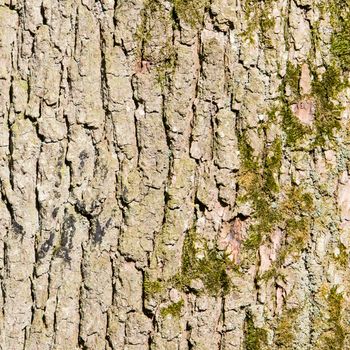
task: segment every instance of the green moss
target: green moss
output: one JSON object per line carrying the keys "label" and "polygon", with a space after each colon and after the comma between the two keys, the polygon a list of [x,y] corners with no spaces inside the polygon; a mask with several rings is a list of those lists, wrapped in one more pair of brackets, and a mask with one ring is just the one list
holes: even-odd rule
{"label": "green moss", "polygon": [[284,214],[285,222],[286,240],[286,244],[281,253],[282,257],[291,253],[300,253],[305,247],[310,237],[311,219],[311,214],[314,210],[314,205],[312,196],[308,193],[303,192],[301,188],[292,187],[287,194],[287,198],[282,205],[282,210]]}
{"label": "green moss", "polygon": [[239,149],[242,163],[242,166],[244,170],[244,172],[257,170],[258,164],[253,154],[253,149],[250,145],[247,139],[247,135],[245,131],[243,131],[239,136],[238,141],[239,145]]}
{"label": "green moss", "polygon": [[242,3],[246,21],[248,24],[248,26],[246,30],[242,35],[246,38],[251,38],[251,36],[252,32],[259,28],[259,20],[261,8],[259,4],[259,0],[246,0]]}
{"label": "green moss", "polygon": [[244,341],[244,349],[247,350],[261,350],[263,347],[267,342],[267,331],[264,329],[255,327],[254,322],[252,316],[250,312],[247,312],[246,318],[245,318]]}
{"label": "green moss", "polygon": [[343,109],[336,100],[339,94],[344,88],[349,86],[345,72],[349,71],[350,63],[350,0],[332,0],[322,5],[324,6],[320,14],[330,13],[331,17],[331,22],[333,30],[331,40],[331,47],[332,61],[326,68],[325,72],[320,78],[314,73],[314,80],[312,86],[312,94],[315,99],[316,105],[316,124],[317,132],[315,146],[322,145],[328,140],[332,141],[334,138],[334,132],[340,128],[340,116]]}
{"label": "green moss", "polygon": [[[164,280],[151,280],[146,273],[143,285],[145,297],[154,297],[162,294],[167,288],[175,287],[179,290],[186,292],[191,291],[191,284],[192,280],[201,280],[204,286],[203,290],[194,292],[201,293],[212,296],[222,296],[227,294],[231,289],[230,280],[227,271],[228,267],[234,267],[232,263],[224,252],[218,250],[217,247],[209,248],[207,242],[196,235],[195,229],[191,229],[187,233],[184,241],[182,253],[181,268],[177,273],[168,279]],[[178,302],[162,310],[162,315],[165,316],[170,313],[174,315],[177,314],[177,310],[182,307]]]}
{"label": "green moss", "polygon": [[340,115],[343,109],[336,101],[338,95],[347,85],[347,83],[343,82],[341,70],[334,64],[328,66],[325,72],[320,79],[314,73],[314,79],[312,83],[312,94],[315,100],[316,108],[316,125],[317,131],[315,145],[322,145],[328,139],[333,140],[333,135],[335,130],[340,129]]}
{"label": "green moss", "polygon": [[179,302],[175,303],[172,304],[166,307],[163,308],[162,307],[160,312],[162,317],[164,318],[168,316],[169,315],[175,318],[180,318],[181,314],[181,311],[184,305],[184,300],[181,299]]}
{"label": "green moss", "polygon": [[314,207],[313,199],[310,193],[304,192],[302,188],[292,186],[287,192],[287,197],[282,206],[282,210],[292,219],[296,220],[296,214],[300,217],[307,215],[308,216],[313,211]]}
{"label": "green moss", "polygon": [[268,149],[266,149],[266,156],[262,160],[262,164],[260,165],[258,160],[254,156],[252,147],[248,144],[246,133],[242,132],[239,138],[239,147],[242,164],[242,173],[241,180],[243,180],[243,185],[251,194],[248,196],[256,202],[256,210],[263,209],[261,210],[266,210],[266,204],[262,195],[262,192],[268,195],[272,195],[273,193],[278,192],[278,187],[277,180],[282,161],[282,142],[280,138],[276,138]]}
{"label": "green moss", "polygon": [[262,281],[267,281],[273,278],[276,278],[278,274],[277,270],[275,266],[272,266],[272,267],[265,271],[258,279]]}
{"label": "green moss", "polygon": [[329,323],[334,333],[334,337],[326,338],[326,342],[333,347],[336,340],[338,346],[333,349],[342,349],[344,344],[345,336],[345,332],[343,327],[341,324],[342,317],[342,313],[343,295],[337,292],[337,288],[333,287],[330,292],[328,296],[328,303],[329,315],[330,315],[329,319]]}
{"label": "green moss", "polygon": [[285,101],[284,102],[281,109],[282,117],[282,128],[286,136],[286,144],[289,146],[295,146],[306,134],[310,133],[310,129],[301,123],[294,115],[291,109],[289,104]]}
{"label": "green moss", "polygon": [[156,68],[157,70],[157,81],[160,85],[162,89],[163,89],[170,84],[169,83],[175,71],[176,66],[177,62],[177,54],[172,42],[168,41],[167,45],[160,49],[160,55],[165,58],[158,64]]}
{"label": "green moss", "polygon": [[330,10],[331,16],[331,21],[333,29],[331,41],[331,52],[333,56],[339,63],[342,69],[349,70],[350,64],[350,14],[349,10],[350,6],[350,0],[334,0],[330,1],[328,5]]}
{"label": "green moss", "polygon": [[[283,154],[283,147],[312,149],[324,145],[329,141],[335,141],[335,133],[340,127],[340,117],[343,109],[337,101],[338,95],[349,84],[344,77],[346,55],[342,56],[342,51],[333,48],[332,52],[334,57],[332,63],[327,66],[325,72],[318,76],[310,63],[313,76],[311,94],[306,96],[301,96],[300,88],[301,66],[288,63],[280,88],[280,98],[275,107],[268,112],[269,122],[263,123],[259,128],[266,134],[269,123],[281,123],[283,134],[283,138],[277,138],[270,147],[266,145],[260,157],[256,157],[249,141],[247,131],[241,131],[239,135],[239,146],[241,162],[239,185],[242,192],[239,199],[242,203],[250,203],[252,210],[252,219],[247,239],[243,243],[245,251],[255,252],[273,230],[279,227],[285,231],[285,242],[281,250],[272,275],[279,274],[279,268],[286,256],[298,254],[305,248],[310,238],[310,231],[314,207],[311,195],[305,192],[301,187],[293,186],[282,193],[279,187],[279,176]],[[255,30],[257,26],[265,28],[264,33],[273,24],[265,10],[272,6],[273,1],[246,0],[243,4],[247,17],[252,19],[248,32]],[[301,123],[292,110],[292,105],[304,101],[314,105],[314,124],[309,126]],[[350,0],[346,0],[347,6],[335,0],[340,8],[341,18],[332,40],[335,44],[340,32],[346,38],[349,33],[346,21],[348,14]],[[311,142],[301,142],[307,137]],[[346,47],[343,52],[348,52]],[[315,28],[320,24],[316,23]]]}
{"label": "green moss", "polygon": [[[277,271],[284,261],[285,257],[290,254],[299,254],[305,247],[310,237],[311,219],[311,214],[314,210],[313,200],[310,194],[306,193],[300,188],[293,187],[287,191],[286,199],[280,203],[276,203],[276,207],[272,207],[268,194],[260,191],[260,197],[253,198],[253,202],[255,211],[253,215],[257,223],[251,225],[248,237],[244,242],[244,249],[256,251],[265,239],[277,226],[285,228],[285,244],[280,251],[276,262],[273,268]],[[258,194],[253,192],[256,197]],[[264,279],[268,278],[267,274]],[[272,275],[277,275],[277,272]]]}
{"label": "green moss", "polygon": [[[318,20],[311,23],[310,22],[311,29],[310,27],[312,45],[314,49],[315,50],[311,52],[314,52],[321,49],[321,45],[322,43],[320,33],[320,20]],[[319,11],[322,12],[322,11],[323,10]]]}
{"label": "green moss", "polygon": [[273,265],[260,276],[257,277],[259,281],[264,281],[266,282],[272,279],[275,279],[280,278],[283,280],[285,280],[285,275],[282,273],[281,272],[278,267],[279,264],[278,259]]}
{"label": "green moss", "polygon": [[267,197],[268,193],[262,192],[260,187],[260,191],[257,190],[252,193],[252,198],[255,211],[253,215],[257,223],[251,228],[253,233],[258,233],[263,234],[270,233],[272,230],[281,219],[280,213],[277,207],[273,207],[272,204],[271,198]]}
{"label": "green moss", "polygon": [[155,29],[156,23],[160,24],[160,28],[168,28],[172,23],[172,13],[163,6],[159,0],[147,0],[141,13],[141,22],[137,29],[135,36],[137,43],[137,55],[140,62],[144,61],[151,62],[153,67],[155,67],[157,74],[157,81],[160,85],[163,88],[168,85],[169,81],[175,70],[177,61],[177,54],[172,41],[173,39],[171,33],[168,33],[166,42],[155,50],[149,47],[155,33]]}
{"label": "green moss", "polygon": [[344,348],[345,338],[346,334],[345,329],[342,323],[342,313],[343,295],[337,292],[337,287],[332,287],[327,297],[328,314],[329,316],[327,320],[327,328],[325,333],[321,337],[319,342],[320,346],[319,348],[323,350],[340,350]]}
{"label": "green moss", "polygon": [[297,318],[300,312],[300,309],[294,308],[292,309],[284,310],[281,316],[278,320],[278,323],[275,332],[275,343],[278,347],[278,349],[292,349],[295,338],[295,327]]}
{"label": "green moss", "polygon": [[29,86],[27,81],[25,80],[19,80],[18,83],[19,86],[22,90],[27,91],[28,91]]}
{"label": "green moss", "polygon": [[272,5],[275,0],[267,0],[263,1],[257,0],[244,0],[243,3],[243,7],[245,14],[245,18],[248,25],[247,29],[241,34],[245,39],[249,39],[253,43],[252,35],[254,31],[258,30],[260,36],[260,40],[262,44],[266,47],[273,47],[271,39],[269,37],[268,33],[275,25],[275,18],[271,15]]}
{"label": "green moss", "polygon": [[[177,284],[183,289],[188,290],[192,279],[201,279],[208,294],[213,296],[224,295],[228,293],[230,289],[230,281],[226,271],[227,268],[230,263],[227,256],[215,248],[208,248],[207,243],[200,240],[194,230],[192,228],[187,234],[183,245],[181,273],[176,278]],[[198,247],[202,245],[202,249]]]}
{"label": "green moss", "polygon": [[269,280],[270,278],[280,276],[280,268],[287,256],[291,254],[299,255],[302,250],[305,249],[307,243],[310,237],[311,221],[311,214],[314,210],[314,206],[312,196],[308,193],[302,192],[304,191],[300,188],[293,187],[287,191],[286,199],[278,206],[278,216],[275,223],[275,226],[285,227],[285,244],[280,250],[277,258],[270,270],[265,273],[260,278],[264,280]]}
{"label": "green moss", "polygon": [[[253,220],[249,228],[249,233],[243,244],[248,260],[255,259],[255,253],[259,247],[276,227],[280,227],[285,229],[286,237],[286,243],[281,252],[275,268],[278,269],[287,255],[291,253],[295,253],[299,254],[305,247],[310,235],[311,215],[314,209],[312,196],[301,188],[294,186],[283,191],[285,195],[281,196],[279,185],[279,174],[282,163],[283,151],[283,147],[281,138],[276,138],[271,145],[265,146],[264,155],[259,161],[254,155],[252,147],[249,144],[246,132],[241,132],[239,139],[239,145],[242,165],[239,183],[244,190],[244,194],[239,197],[241,202],[249,202],[253,208],[252,218]],[[271,111],[273,117],[275,114]]]}
{"label": "green moss", "polygon": [[198,27],[202,23],[204,15],[205,9],[209,6],[210,2],[209,0],[173,0],[175,16],[179,18],[193,27]]}
{"label": "green moss", "polygon": [[255,224],[251,226],[249,235],[244,242],[244,247],[248,250],[256,250],[260,245],[263,239],[264,234],[270,232],[279,219],[279,212],[273,207],[274,195],[278,190],[278,181],[277,181],[282,160],[282,147],[281,140],[277,137],[266,153],[268,154],[260,162],[254,157],[252,148],[249,144],[245,133],[241,133],[239,140],[240,152],[242,163],[242,172],[240,178],[240,185],[246,190],[246,194],[241,200],[251,202],[254,211],[253,216]]}
{"label": "green moss", "polygon": [[160,12],[161,6],[160,2],[157,0],[147,0],[144,5],[144,7],[141,12],[141,22],[137,28],[135,35],[136,40],[138,44],[137,47],[137,54],[140,60],[147,59],[144,55],[145,48],[148,44],[152,37],[152,21],[151,23],[152,14],[156,13],[156,14]]}
{"label": "green moss", "polygon": [[52,253],[53,256],[57,256],[61,249],[61,245],[59,243],[57,246],[56,244],[53,248]]}
{"label": "green moss", "polygon": [[[310,133],[310,128],[302,124],[293,113],[291,109],[291,104],[296,102],[300,100],[299,84],[301,73],[301,66],[295,66],[289,62],[287,64],[286,73],[282,81],[280,88],[280,112],[282,116],[282,129],[286,136],[286,144],[289,146],[294,146],[306,135]],[[287,91],[291,92],[287,97]]]}
{"label": "green moss", "polygon": [[275,197],[279,190],[278,182],[278,178],[282,160],[282,142],[280,138],[275,139],[271,146],[267,147],[265,157],[259,161],[254,157],[252,148],[249,144],[245,133],[241,133],[239,140],[240,152],[242,163],[242,170],[240,178],[240,185],[246,190],[246,194],[242,198],[243,201],[250,201],[254,210],[253,217],[255,223],[251,226],[249,236],[244,242],[245,248],[249,250],[256,250],[260,245],[263,240],[265,234],[270,233],[280,219],[280,214],[275,205]]}
{"label": "green moss", "polygon": [[309,238],[310,232],[310,225],[311,223],[309,218],[289,218],[286,223],[286,236],[289,238],[288,249],[289,252],[294,252],[298,253],[305,248]]}
{"label": "green moss", "polygon": [[288,87],[291,91],[293,100],[294,99],[298,99],[300,97],[299,86],[301,74],[301,67],[298,65],[294,66],[291,62],[287,62],[286,73],[282,83],[283,94]]}
{"label": "green moss", "polygon": [[272,48],[274,47],[273,43],[271,39],[268,35],[269,30],[275,27],[276,20],[270,12],[271,11],[266,11],[266,10],[262,12],[260,20],[260,27],[261,31],[262,41],[265,47],[269,47]]}
{"label": "green moss", "polygon": [[146,297],[151,296],[162,293],[165,287],[164,284],[164,282],[159,280],[152,281],[150,280],[146,277],[144,281],[143,286],[144,293]]}
{"label": "green moss", "polygon": [[277,179],[282,163],[282,143],[280,138],[276,138],[270,148],[268,156],[265,159],[263,178],[264,180],[263,188],[266,193],[266,191],[270,193],[274,192],[278,192],[279,188]]}
{"label": "green moss", "polygon": [[286,145],[293,147],[307,135],[315,135],[315,140],[311,146],[311,148],[324,145],[327,140],[334,140],[334,131],[341,127],[340,122],[340,115],[343,109],[336,100],[339,94],[349,84],[344,80],[342,71],[334,60],[332,64],[326,67],[326,71],[320,76],[313,72],[312,90],[311,95],[307,97],[311,99],[315,106],[315,131],[308,126],[302,124],[293,113],[291,109],[291,104],[301,101],[302,96],[300,94],[299,84],[301,71],[300,66],[295,66],[290,63],[287,64],[286,74],[280,86],[280,112],[282,116],[282,128],[286,136]]}
{"label": "green moss", "polygon": [[252,230],[247,238],[244,242],[244,247],[249,250],[253,250],[256,251],[259,247],[261,245],[262,241],[263,238],[261,233],[256,230]]}
{"label": "green moss", "polygon": [[334,255],[334,259],[338,262],[341,267],[346,268],[348,264],[349,259],[349,255],[347,252],[347,250],[344,244],[340,242],[338,245],[339,253],[340,254]]}
{"label": "green moss", "polygon": [[332,54],[336,56],[339,60],[341,65],[344,69],[348,68],[350,64],[350,24],[346,22],[346,28],[345,30],[335,34],[332,38],[332,43],[331,50]]}

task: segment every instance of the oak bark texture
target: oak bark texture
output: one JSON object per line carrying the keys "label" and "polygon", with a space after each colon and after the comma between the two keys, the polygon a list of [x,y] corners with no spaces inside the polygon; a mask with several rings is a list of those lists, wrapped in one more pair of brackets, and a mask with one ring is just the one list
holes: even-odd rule
{"label": "oak bark texture", "polygon": [[348,67],[350,28],[349,1],[285,0],[96,0],[0,0],[0,168],[1,194],[0,209],[1,279],[0,348],[4,350],[93,349],[164,350],[187,349],[350,349],[349,329],[350,161]]}

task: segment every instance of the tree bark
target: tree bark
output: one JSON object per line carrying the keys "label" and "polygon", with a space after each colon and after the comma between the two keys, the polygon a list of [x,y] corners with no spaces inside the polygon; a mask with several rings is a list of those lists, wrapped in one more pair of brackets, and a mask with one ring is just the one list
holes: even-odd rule
{"label": "tree bark", "polygon": [[0,348],[4,350],[89,349],[167,350],[184,349],[209,350],[222,349],[349,349],[350,152],[349,119],[350,5],[348,0],[29,0],[0,0],[0,165],[1,285]]}

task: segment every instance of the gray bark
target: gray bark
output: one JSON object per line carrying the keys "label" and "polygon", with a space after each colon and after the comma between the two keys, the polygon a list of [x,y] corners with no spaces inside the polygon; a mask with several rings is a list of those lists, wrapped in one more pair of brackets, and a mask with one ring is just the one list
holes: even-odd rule
{"label": "gray bark", "polygon": [[1,190],[0,213],[0,269],[1,279],[0,348],[4,350],[93,349],[164,350],[187,349],[350,349],[349,333],[350,161],[348,65],[350,16],[348,1],[332,0],[98,0],[0,0],[0,172]]}

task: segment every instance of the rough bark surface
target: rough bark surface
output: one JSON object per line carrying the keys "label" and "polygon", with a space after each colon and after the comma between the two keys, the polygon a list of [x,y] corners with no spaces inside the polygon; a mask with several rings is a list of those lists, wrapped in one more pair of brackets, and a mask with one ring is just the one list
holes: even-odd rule
{"label": "rough bark surface", "polygon": [[0,348],[4,350],[92,349],[165,350],[188,349],[204,350],[227,349],[350,349],[349,321],[350,175],[349,98],[350,0],[0,0],[0,256],[1,285]]}

